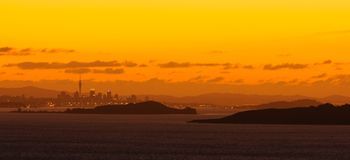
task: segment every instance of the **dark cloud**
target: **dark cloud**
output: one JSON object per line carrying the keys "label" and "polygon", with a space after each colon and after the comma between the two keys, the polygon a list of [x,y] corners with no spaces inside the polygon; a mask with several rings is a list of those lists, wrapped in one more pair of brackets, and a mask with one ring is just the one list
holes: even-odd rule
{"label": "dark cloud", "polygon": [[65,73],[78,74],[97,73],[95,74],[120,74],[124,73],[124,69],[119,68],[115,69],[111,68],[101,69],[92,69],[94,70],[87,68],[79,68],[77,69],[67,69],[66,68]]}
{"label": "dark cloud", "polygon": [[26,49],[21,49],[20,52],[31,52],[33,50],[30,48],[24,48]]}
{"label": "dark cloud", "polygon": [[55,62],[51,63],[47,62],[21,62],[23,63],[9,64],[3,66],[6,67],[17,67],[21,69],[58,69],[77,68],[82,68],[101,67],[122,67],[120,66],[128,67],[132,67],[137,66],[137,64],[132,62],[126,62],[120,63],[116,61],[98,61],[88,62],[84,62],[70,61],[72,62],[65,63],[61,63]]}
{"label": "dark cloud", "polygon": [[320,63],[315,63],[315,65],[325,65],[332,64],[334,62],[331,60],[326,60]]}
{"label": "dark cloud", "polygon": [[133,62],[127,61],[124,62],[120,64],[123,66],[128,67],[134,67],[138,66],[138,64]]}
{"label": "dark cloud", "polygon": [[327,60],[322,63],[324,64],[332,64],[332,61],[331,60]]}
{"label": "dark cloud", "polygon": [[7,47],[0,47],[0,52],[9,52],[13,50],[13,48]]}
{"label": "dark cloud", "polygon": [[22,52],[17,52],[14,48],[6,47],[1,47],[0,50],[0,56],[23,56],[30,55],[30,53]]}
{"label": "dark cloud", "polygon": [[350,84],[350,74],[338,74],[340,75],[336,75],[331,77],[326,80],[325,81],[336,84],[341,84],[346,85]]}
{"label": "dark cloud", "polygon": [[92,72],[91,71],[91,69],[85,68],[81,68],[77,69],[67,69],[66,68],[65,73],[78,74],[84,74]]}
{"label": "dark cloud", "polygon": [[[245,64],[246,65],[242,64],[222,63],[197,63],[183,62],[179,62],[169,61],[171,62],[157,64],[161,68],[170,68],[168,69],[175,68],[181,68],[200,67],[223,67],[224,70],[235,69],[256,69],[257,67],[253,65]],[[275,70],[288,69],[292,70],[305,69],[312,66],[313,65],[321,65],[338,64],[336,65],[350,64],[350,63],[335,63],[331,60],[325,60],[325,61],[317,63],[304,64],[292,63],[272,64],[267,64],[263,66],[264,71],[265,70]]]}
{"label": "dark cloud", "polygon": [[240,68],[247,69],[251,69],[255,68],[251,65],[243,65],[243,66],[238,64],[224,63],[199,63],[181,62],[183,63],[178,62],[170,61],[172,62],[162,63],[157,65],[161,68],[181,68],[198,67],[224,67],[222,68],[226,70],[229,69],[236,69]]}
{"label": "dark cloud", "polygon": [[237,84],[244,83],[244,80],[242,79],[236,79],[238,80],[234,80],[233,83]]}
{"label": "dark cloud", "polygon": [[339,67],[337,67],[336,70],[343,70],[343,68]]}
{"label": "dark cloud", "polygon": [[223,81],[225,79],[222,77],[218,77],[211,79],[207,80],[207,83],[214,83]]}
{"label": "dark cloud", "polygon": [[188,82],[203,82],[203,80],[207,77],[203,76],[199,75],[201,76],[197,76],[189,79]]}
{"label": "dark cloud", "polygon": [[222,71],[219,73],[224,74],[230,74],[232,72],[226,71]]}
{"label": "dark cloud", "polygon": [[75,50],[71,49],[66,49],[58,48],[56,49],[40,49],[40,52],[45,53],[70,53],[77,52]]}
{"label": "dark cloud", "polygon": [[289,81],[287,81],[287,84],[294,84],[299,82],[299,79],[293,79]]}
{"label": "dark cloud", "polygon": [[107,68],[103,70],[96,69],[92,71],[94,72],[92,73],[96,73],[109,74],[123,74],[124,73],[124,69],[118,68],[119,69]]}
{"label": "dark cloud", "polygon": [[243,66],[242,67],[242,68],[247,69],[254,69],[254,66],[250,65],[245,65]]}
{"label": "dark cloud", "polygon": [[64,49],[60,48],[54,49],[42,49],[24,48],[23,49],[17,48],[5,47],[1,47],[0,50],[0,56],[25,56],[32,55],[36,53],[71,53],[76,52],[75,50],[71,49]]}
{"label": "dark cloud", "polygon": [[159,67],[164,68],[187,68],[193,66],[192,64],[187,62],[183,63],[173,62],[169,62],[167,63],[159,64]]}
{"label": "dark cloud", "polygon": [[325,73],[317,75],[310,77],[313,79],[319,79],[327,77],[327,74]]}
{"label": "dark cloud", "polygon": [[232,69],[237,69],[241,67],[237,64],[226,63],[224,64],[223,65],[223,69],[227,70]]}
{"label": "dark cloud", "polygon": [[0,56],[26,56],[31,55],[31,53],[25,52],[7,52],[5,53],[0,53]]}
{"label": "dark cloud", "polygon": [[226,70],[233,69],[252,69],[256,68],[252,65],[245,65],[237,64],[225,63],[220,65],[224,67],[222,68]]}
{"label": "dark cloud", "polygon": [[193,63],[185,62],[179,63],[181,62],[174,62],[173,61],[169,62],[160,64],[158,64],[159,67],[164,68],[181,68],[198,67],[213,67],[222,66],[226,67],[227,66],[231,66],[231,64],[227,63],[223,64],[217,63]]}
{"label": "dark cloud", "polygon": [[296,64],[284,63],[286,64],[282,64],[276,65],[268,64],[264,66],[264,70],[273,70],[288,69],[296,70],[299,69],[304,69],[308,67],[308,64]]}
{"label": "dark cloud", "polygon": [[193,64],[193,66],[204,67],[213,67],[220,66],[223,64],[213,63],[195,63],[197,64]]}

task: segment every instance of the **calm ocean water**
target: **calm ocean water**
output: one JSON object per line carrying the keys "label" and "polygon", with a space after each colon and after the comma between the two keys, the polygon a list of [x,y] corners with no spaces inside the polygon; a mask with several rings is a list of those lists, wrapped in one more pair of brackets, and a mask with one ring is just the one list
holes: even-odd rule
{"label": "calm ocean water", "polygon": [[29,159],[38,160],[43,159],[56,160],[60,159],[69,160],[100,160],[111,159],[162,160],[166,159],[177,160],[211,160],[254,159],[258,160],[291,159],[312,159],[319,160],[350,159],[350,126],[276,125],[270,125],[190,124],[185,122],[193,119],[218,117],[213,115],[182,115],[144,116],[94,115],[52,114],[30,114],[0,113],[0,159],[18,160],[23,159]]}

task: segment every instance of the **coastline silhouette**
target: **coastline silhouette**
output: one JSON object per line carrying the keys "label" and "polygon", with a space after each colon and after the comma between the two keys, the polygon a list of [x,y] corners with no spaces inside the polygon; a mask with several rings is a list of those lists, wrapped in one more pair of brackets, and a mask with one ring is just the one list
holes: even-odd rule
{"label": "coastline silhouette", "polygon": [[196,110],[191,108],[179,109],[171,108],[164,105],[158,102],[152,101],[146,101],[148,102],[134,103],[136,104],[118,105],[111,105],[99,106],[92,109],[86,109],[80,108],[68,109],[63,113],[70,113],[91,114],[197,114]]}
{"label": "coastline silhouette", "polygon": [[181,109],[171,108],[158,102],[152,101],[148,101],[146,102],[136,103],[132,103],[124,105],[110,105],[98,106],[94,108],[78,108],[68,109],[62,112],[37,111],[34,111],[20,110],[14,112],[23,113],[63,113],[84,114],[197,114],[197,113],[196,109],[191,108],[187,107],[183,109]]}
{"label": "coastline silhouette", "polygon": [[191,123],[222,123],[245,124],[304,124],[327,125],[350,125],[350,105],[348,104],[340,106],[335,106],[331,104],[327,103],[328,104],[323,104],[316,107],[313,106],[309,107],[300,108],[278,109],[268,109],[247,111],[241,112],[225,117],[217,119],[209,119],[195,120],[189,122]]}

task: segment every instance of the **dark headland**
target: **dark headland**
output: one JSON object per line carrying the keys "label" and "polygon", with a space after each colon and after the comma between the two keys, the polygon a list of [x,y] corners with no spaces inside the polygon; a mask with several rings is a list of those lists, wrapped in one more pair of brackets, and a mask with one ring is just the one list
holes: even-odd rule
{"label": "dark headland", "polygon": [[237,113],[223,118],[215,119],[207,119],[189,121],[192,123],[224,123],[247,124],[308,124],[331,125],[350,125],[350,105],[347,104],[342,106],[335,106],[331,104],[323,104],[316,107],[293,108],[287,109],[269,109],[246,111]]}
{"label": "dark headland", "polygon": [[90,114],[197,114],[196,110],[188,107],[183,109],[177,109],[168,107],[158,102],[152,101],[148,101],[146,102],[138,103],[134,104],[120,105],[111,105],[99,106],[92,109],[76,108],[72,109],[68,109],[63,113],[69,113]]}

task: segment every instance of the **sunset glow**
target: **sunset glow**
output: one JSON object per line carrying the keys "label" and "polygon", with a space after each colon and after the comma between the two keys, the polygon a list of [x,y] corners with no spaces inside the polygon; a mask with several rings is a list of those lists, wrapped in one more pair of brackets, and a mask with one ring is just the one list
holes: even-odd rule
{"label": "sunset glow", "polygon": [[[153,0],[149,1],[141,0],[118,1],[112,0],[62,0],[58,1],[36,0],[1,0],[0,5],[0,87],[7,87],[33,85],[54,89],[76,90],[76,82],[81,74],[90,86],[116,90],[126,94],[132,93],[143,94],[150,92],[148,88],[156,88],[153,94],[167,94],[180,96],[214,92],[251,93],[258,94],[298,94],[310,96],[325,96],[333,94],[350,95],[350,17],[350,1],[346,0],[283,0],[234,0]],[[134,86],[131,90],[124,86]]]}

